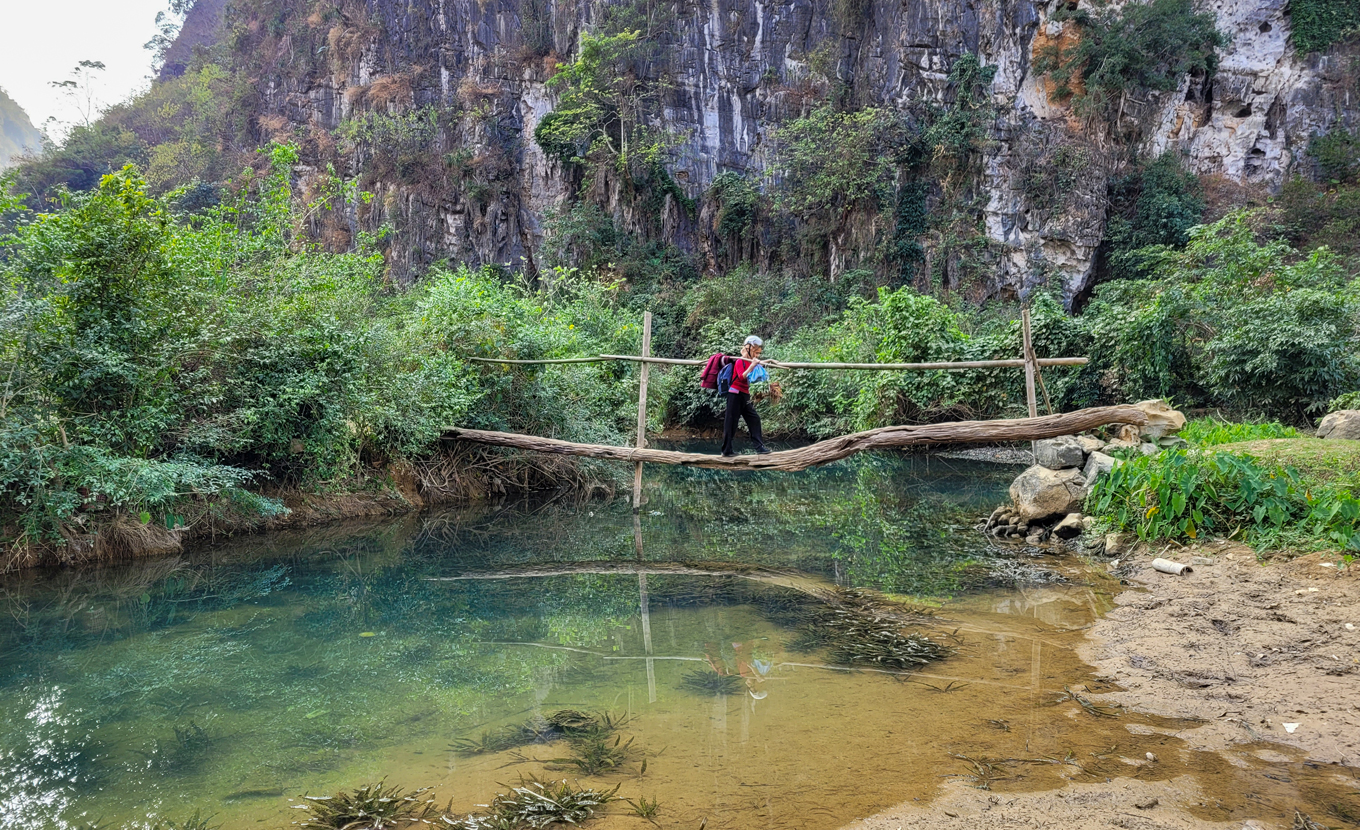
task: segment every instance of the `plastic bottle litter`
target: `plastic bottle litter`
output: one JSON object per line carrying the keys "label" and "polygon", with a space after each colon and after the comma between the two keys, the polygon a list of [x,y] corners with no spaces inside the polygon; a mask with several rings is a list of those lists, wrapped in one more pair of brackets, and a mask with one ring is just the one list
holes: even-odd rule
{"label": "plastic bottle litter", "polygon": [[1181,575],[1193,572],[1192,568],[1186,564],[1176,562],[1162,558],[1155,558],[1152,563],[1152,567],[1159,572],[1175,575]]}

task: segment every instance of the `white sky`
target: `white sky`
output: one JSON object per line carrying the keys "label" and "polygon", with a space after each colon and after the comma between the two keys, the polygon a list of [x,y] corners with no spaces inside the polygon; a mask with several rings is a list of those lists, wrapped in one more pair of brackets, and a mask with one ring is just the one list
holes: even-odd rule
{"label": "white sky", "polygon": [[66,79],[80,60],[102,61],[107,67],[95,89],[97,100],[105,106],[121,101],[148,83],[152,53],[142,46],[156,34],[155,18],[158,11],[169,8],[166,0],[0,0],[0,29],[4,34],[0,55],[0,84],[25,110],[36,127],[43,130],[48,117],[56,117],[62,126],[52,131],[55,137],[63,134],[67,126],[79,119],[78,110],[48,83]]}

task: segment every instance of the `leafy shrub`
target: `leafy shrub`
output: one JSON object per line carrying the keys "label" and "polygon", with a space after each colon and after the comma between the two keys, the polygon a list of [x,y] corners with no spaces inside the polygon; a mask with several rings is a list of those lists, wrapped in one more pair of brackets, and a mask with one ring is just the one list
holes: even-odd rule
{"label": "leafy shrub", "polygon": [[[1323,178],[1337,184],[1355,181],[1360,178],[1360,132],[1349,132],[1338,124],[1324,135],[1315,135],[1310,139],[1307,152],[1315,161]],[[1360,12],[1357,12],[1357,25],[1360,26]]]}
{"label": "leafy shrub", "polygon": [[760,197],[759,192],[740,174],[727,170],[715,177],[709,188],[709,196],[718,204],[717,232],[724,237],[738,237],[754,224]]}
{"label": "leafy shrub", "polygon": [[1177,155],[1167,151],[1145,166],[1111,183],[1111,209],[1102,250],[1110,278],[1127,278],[1147,275],[1142,271],[1135,250],[1154,245],[1181,247],[1188,241],[1189,230],[1200,222],[1206,206],[1197,177],[1183,168]]}
{"label": "leafy shrub", "polygon": [[1360,391],[1352,391],[1339,396],[1330,401],[1327,408],[1327,412],[1332,412],[1353,409],[1360,409]]}
{"label": "leafy shrub", "polygon": [[1356,301],[1339,258],[1323,248],[1301,259],[1285,242],[1257,243],[1248,213],[1237,213],[1191,231],[1189,242],[1183,252],[1165,247],[1145,248],[1138,258],[1154,279],[1110,283],[1100,288],[1084,319],[1092,335],[1090,354],[1099,362],[1107,391],[1114,398],[1172,398],[1182,405],[1227,405],[1242,413],[1266,413],[1298,422],[1356,383]]}
{"label": "leafy shrub", "polygon": [[393,295],[383,283],[383,258],[361,243],[355,254],[322,254],[296,239],[302,209],[293,207],[289,171],[296,149],[281,146],[271,151],[271,173],[248,178],[237,196],[192,217],[171,213],[178,197],[153,198],[132,168],[106,177],[93,192],[73,196],[67,211],[33,217],[3,239],[0,359],[0,543],[57,543],[131,516],[176,527],[225,513],[276,515],[283,507],[244,489],[273,482],[308,488],[356,487],[392,462],[413,462],[440,454],[439,436],[459,423],[614,443],[633,420],[631,367],[611,364],[513,369],[468,364],[472,356],[550,356],[637,351],[638,326],[617,297],[617,286],[564,270],[549,272],[543,292],[516,287],[494,270],[441,272],[412,292]]}
{"label": "leafy shrub", "polygon": [[1291,41],[1300,54],[1323,50],[1360,30],[1360,8],[1350,0],[1290,0],[1286,8],[1291,24]]}
{"label": "leafy shrub", "polygon": [[838,219],[842,213],[860,204],[866,204],[875,210],[890,201],[896,169],[893,159],[898,146],[905,135],[895,115],[888,110],[871,107],[852,112],[838,111],[829,104],[823,104],[808,114],[781,127],[776,133],[783,176],[776,194],[776,206],[803,217],[825,214],[827,218]]}
{"label": "leafy shrub", "polygon": [[1134,531],[1143,540],[1172,539],[1193,540],[1211,535],[1241,538],[1259,546],[1301,547],[1331,545],[1348,550],[1360,549],[1360,501],[1346,489],[1310,485],[1293,467],[1266,468],[1249,456],[1219,452],[1168,450],[1156,456],[1130,459],[1099,479],[1087,501],[1087,511],[1108,520],[1116,529]]}
{"label": "leafy shrub", "polygon": [[1191,419],[1177,435],[1192,445],[1201,446],[1209,446],[1247,441],[1267,439],[1297,438],[1301,435],[1292,427],[1285,426],[1277,422],[1257,423],[1233,423],[1210,418]]}
{"label": "leafy shrub", "polygon": [[1360,184],[1319,185],[1301,178],[1297,178],[1285,184],[1280,193],[1273,201],[1271,218],[1273,222],[1272,231],[1286,239],[1299,250],[1309,250],[1324,245],[1339,255],[1353,257],[1360,254]]}

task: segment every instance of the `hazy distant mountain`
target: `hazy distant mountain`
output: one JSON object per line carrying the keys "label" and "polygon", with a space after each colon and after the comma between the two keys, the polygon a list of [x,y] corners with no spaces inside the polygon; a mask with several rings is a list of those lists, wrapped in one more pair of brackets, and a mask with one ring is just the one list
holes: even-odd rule
{"label": "hazy distant mountain", "polygon": [[36,153],[42,149],[42,135],[33,125],[25,111],[4,90],[0,88],[0,169],[10,166],[11,160],[28,153]]}

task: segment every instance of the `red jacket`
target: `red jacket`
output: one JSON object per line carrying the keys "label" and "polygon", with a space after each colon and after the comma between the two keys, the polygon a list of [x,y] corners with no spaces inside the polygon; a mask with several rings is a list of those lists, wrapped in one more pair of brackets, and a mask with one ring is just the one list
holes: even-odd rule
{"label": "red jacket", "polygon": [[724,366],[731,362],[732,358],[720,353],[711,356],[707,361],[701,371],[700,388],[716,390],[718,386],[717,381],[718,376]]}

